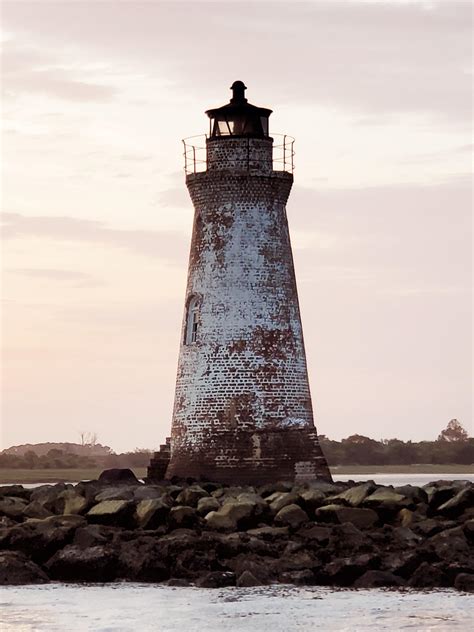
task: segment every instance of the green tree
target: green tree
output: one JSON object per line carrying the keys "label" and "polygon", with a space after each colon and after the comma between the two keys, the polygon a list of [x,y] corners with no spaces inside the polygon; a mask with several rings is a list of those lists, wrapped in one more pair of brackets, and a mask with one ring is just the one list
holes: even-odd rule
{"label": "green tree", "polygon": [[442,431],[438,437],[438,441],[445,441],[449,442],[466,441],[469,439],[468,433],[457,419],[451,419],[448,424],[446,428]]}

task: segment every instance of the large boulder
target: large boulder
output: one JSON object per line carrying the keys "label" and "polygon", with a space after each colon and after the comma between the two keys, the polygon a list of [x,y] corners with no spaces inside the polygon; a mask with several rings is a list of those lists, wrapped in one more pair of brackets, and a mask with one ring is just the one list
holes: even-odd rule
{"label": "large boulder", "polygon": [[255,577],[252,572],[248,570],[244,570],[240,576],[237,579],[236,583],[237,587],[254,587],[262,585],[267,583]]}
{"label": "large boulder", "polygon": [[414,506],[413,501],[409,498],[402,494],[398,493],[392,489],[387,487],[381,487],[377,489],[363,500],[362,504],[364,507],[392,511],[398,512],[402,507],[410,507]]}
{"label": "large boulder", "polygon": [[327,582],[333,585],[344,586],[350,586],[361,576],[368,570],[376,568],[380,563],[378,556],[370,554],[364,554],[354,557],[345,557],[336,559],[329,562],[324,569],[324,576]]}
{"label": "large boulder", "polygon": [[207,514],[212,511],[217,511],[220,507],[220,503],[216,498],[212,497],[204,497],[198,500],[197,507],[197,512],[202,516],[208,515]]}
{"label": "large boulder", "polygon": [[231,586],[235,586],[236,582],[236,578],[235,574],[231,571],[211,571],[200,577],[195,582],[196,586],[203,588],[221,588]]}
{"label": "large boulder", "polygon": [[293,492],[277,492],[272,494],[265,499],[268,504],[273,515],[275,515],[284,507],[301,502],[301,497],[297,494]]}
{"label": "large boulder", "polygon": [[47,518],[53,515],[53,513],[45,508],[41,503],[36,500],[31,502],[24,508],[23,513],[24,518],[33,518],[42,519]]}
{"label": "large boulder", "polygon": [[10,485],[0,486],[0,498],[7,496],[13,496],[27,500],[29,501],[32,489],[25,489],[22,485],[18,485]]}
{"label": "large boulder", "polygon": [[310,520],[306,512],[297,504],[289,504],[280,509],[274,518],[275,524],[279,525],[288,526],[293,529],[297,529]]}
{"label": "large boulder", "polygon": [[200,499],[209,497],[209,493],[202,488],[198,485],[193,485],[182,490],[177,496],[176,501],[178,504],[193,507],[197,507],[198,503]]}
{"label": "large boulder", "polygon": [[211,511],[205,516],[205,520],[209,528],[219,530],[234,530],[251,526],[252,519],[254,516],[256,508],[256,503],[251,501],[233,501],[231,500],[224,503],[222,507],[216,511]]}
{"label": "large boulder", "polygon": [[131,483],[140,484],[134,473],[128,468],[111,468],[103,471],[100,475],[98,480],[102,483]]}
{"label": "large boulder", "polygon": [[197,512],[194,508],[187,506],[179,506],[173,507],[169,510],[168,520],[169,524],[172,529],[192,527],[198,520],[199,516]]}
{"label": "large boulder", "polygon": [[27,499],[13,496],[5,496],[0,499],[0,515],[3,515],[13,519],[20,519],[23,515],[24,511],[28,504]]}
{"label": "large boulder", "polygon": [[339,523],[350,523],[359,528],[368,528],[373,526],[379,519],[378,515],[374,510],[366,508],[349,507],[338,505],[327,505],[316,510],[315,514],[317,521]]}
{"label": "large boulder", "polygon": [[43,485],[33,489],[30,498],[31,502],[35,501],[43,506],[44,508],[53,513],[62,513],[62,507],[63,501],[61,501],[60,496],[66,489],[72,489],[72,485],[68,485],[64,483],[59,483],[54,485]]}
{"label": "large boulder", "polygon": [[71,542],[77,528],[86,524],[85,519],[81,516],[74,516],[54,516],[44,519],[31,519],[8,529],[2,538],[1,548],[20,551],[31,557],[33,561],[41,563],[46,560],[58,550]]}
{"label": "large boulder", "polygon": [[324,504],[326,498],[325,494],[321,491],[316,489],[310,489],[302,491],[299,495],[303,502],[304,509],[310,514],[314,513],[315,510]]}
{"label": "large boulder", "polygon": [[122,543],[118,554],[118,577],[134,581],[155,582],[159,582],[167,580],[170,575],[168,565],[166,560],[160,551],[159,545],[155,537],[143,536],[133,540]]}
{"label": "large boulder", "polygon": [[22,553],[15,551],[0,551],[0,585],[12,585],[39,584],[49,582],[49,578],[41,568],[29,559]]}
{"label": "large boulder", "polygon": [[166,494],[166,489],[164,486],[152,485],[148,485],[144,486],[135,487],[133,491],[133,498],[137,501],[160,498]]}
{"label": "large boulder", "polygon": [[376,485],[370,481],[365,483],[351,487],[338,494],[329,497],[326,502],[328,504],[339,504],[348,505],[352,507],[359,507],[366,498],[376,490]]}
{"label": "large boulder", "polygon": [[128,527],[133,525],[132,517],[134,513],[135,507],[134,503],[126,500],[107,500],[99,503],[91,508],[86,515],[87,520],[91,523],[115,526]]}
{"label": "large boulder", "polygon": [[130,500],[134,499],[134,493],[135,489],[134,487],[123,484],[119,485],[109,486],[99,492],[95,497],[95,502],[97,503],[105,501],[114,500]]}
{"label": "large boulder", "polygon": [[116,551],[107,546],[94,546],[86,548],[82,548],[76,545],[69,545],[59,551],[47,562],[45,566],[51,578],[63,581],[76,581],[99,582],[113,581],[116,577],[117,559]]}
{"label": "large boulder", "polygon": [[455,518],[461,515],[465,510],[474,506],[474,485],[469,485],[460,491],[451,498],[437,508],[437,513],[438,513],[451,518]]}
{"label": "large boulder", "polygon": [[424,560],[417,568],[409,579],[408,584],[410,587],[421,588],[436,588],[447,585],[447,578],[441,569],[437,566]]}
{"label": "large boulder", "polygon": [[83,496],[74,490],[65,490],[60,494],[58,498],[58,502],[62,502],[62,514],[84,514],[89,507],[91,503]]}
{"label": "large boulder", "polygon": [[151,498],[153,499],[142,500],[137,504],[135,512],[135,521],[138,526],[145,529],[155,529],[166,522],[166,520],[170,511],[170,504],[165,502],[160,498]]}

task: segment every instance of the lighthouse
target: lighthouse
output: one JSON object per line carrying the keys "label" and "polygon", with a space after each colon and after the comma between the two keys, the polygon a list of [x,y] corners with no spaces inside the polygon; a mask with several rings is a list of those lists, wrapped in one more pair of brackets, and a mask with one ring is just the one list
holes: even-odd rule
{"label": "lighthouse", "polygon": [[241,80],[231,86],[232,97],[227,105],[205,112],[209,118],[209,132],[202,143],[185,140],[186,184],[195,210],[180,345],[171,435],[171,440],[151,462],[147,478],[159,478],[158,471],[169,458],[165,477],[190,477],[234,484],[260,484],[277,480],[303,481],[331,477],[320,447],[314,421],[294,267],[285,205],[293,183],[293,139],[287,136],[278,141],[269,134],[269,120],[272,110],[251,105],[245,95],[246,87]]}

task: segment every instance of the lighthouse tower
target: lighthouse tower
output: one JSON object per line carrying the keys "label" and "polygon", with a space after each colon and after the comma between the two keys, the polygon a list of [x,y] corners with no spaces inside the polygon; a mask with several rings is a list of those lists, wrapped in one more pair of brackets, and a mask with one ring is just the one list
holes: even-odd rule
{"label": "lighthouse tower", "polygon": [[[206,112],[210,120],[204,160],[199,163],[197,147],[187,146],[186,182],[195,210],[179,356],[167,478],[174,476],[202,478],[236,484],[257,484],[277,480],[307,480],[330,477],[326,461],[321,451],[314,422],[292,254],[285,206],[292,186],[292,139],[285,137],[277,152],[268,127],[271,110],[250,105],[245,97],[246,86],[239,80],[232,85],[232,98],[228,104]],[[153,460],[148,477],[153,477]]]}

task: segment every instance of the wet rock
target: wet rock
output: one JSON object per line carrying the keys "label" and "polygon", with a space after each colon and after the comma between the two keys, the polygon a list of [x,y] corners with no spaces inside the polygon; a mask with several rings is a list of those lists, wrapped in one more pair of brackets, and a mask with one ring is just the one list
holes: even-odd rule
{"label": "wet rock", "polygon": [[105,501],[114,500],[132,500],[134,497],[134,493],[135,489],[133,487],[122,485],[117,485],[119,486],[114,486],[103,489],[95,496],[95,502],[98,503]]}
{"label": "wet rock", "polygon": [[235,530],[239,528],[243,528],[249,524],[254,515],[256,503],[249,501],[227,501],[218,511],[212,511],[205,516],[205,520],[209,528],[219,530]]}
{"label": "wet rock", "polygon": [[155,499],[140,500],[136,506],[135,513],[135,522],[140,528],[147,529],[155,529],[159,526],[165,523],[170,511],[170,505],[162,500],[161,498],[153,498]]}
{"label": "wet rock", "polygon": [[104,470],[100,475],[98,479],[100,483],[129,483],[140,484],[134,473],[128,468],[113,468]]}
{"label": "wet rock", "polygon": [[236,582],[236,577],[234,572],[228,571],[214,571],[208,573],[201,577],[196,580],[196,586],[204,588],[220,588],[230,586],[235,586]]}
{"label": "wet rock", "polygon": [[405,585],[404,580],[390,572],[378,570],[368,570],[354,582],[354,588],[367,588],[390,587],[396,587]]}
{"label": "wet rock", "polygon": [[474,574],[468,573],[461,573],[456,576],[455,580],[454,585],[456,589],[461,591],[473,593],[474,591]]}
{"label": "wet rock", "polygon": [[86,515],[87,520],[91,523],[107,525],[127,527],[133,524],[132,518],[134,513],[135,507],[134,503],[126,500],[107,500],[99,503],[91,508]]}
{"label": "wet rock", "polygon": [[170,578],[168,582],[167,583],[168,586],[173,587],[187,587],[190,585],[190,581],[186,579],[182,578]]}
{"label": "wet rock", "polygon": [[371,509],[365,508],[346,507],[339,505],[328,505],[318,509],[315,513],[316,519],[325,522],[351,523],[352,524],[359,528],[368,528],[374,525],[379,519],[378,514]]}
{"label": "wet rock", "polygon": [[427,562],[422,562],[407,583],[410,587],[423,588],[432,588],[446,585],[446,579],[444,573],[436,566]]}
{"label": "wet rock", "polygon": [[144,536],[131,541],[122,543],[118,554],[117,577],[135,581],[156,582],[160,582],[168,580],[170,576],[168,565],[161,552],[158,544],[156,538]]}
{"label": "wet rock", "polygon": [[104,545],[112,541],[115,535],[119,529],[96,524],[92,524],[78,528],[75,533],[72,543],[82,548],[86,548],[100,545]]}
{"label": "wet rock", "polygon": [[380,562],[378,556],[367,554],[359,556],[337,559],[327,564],[324,569],[324,573],[330,584],[342,586],[350,586],[371,567],[377,566]]}
{"label": "wet rock", "polygon": [[462,527],[457,527],[442,531],[428,539],[425,544],[425,547],[432,548],[440,559],[450,562],[458,561],[463,559],[472,555],[471,550],[463,531]]}
{"label": "wet rock", "polygon": [[40,584],[49,582],[49,579],[45,572],[36,564],[29,559],[22,553],[14,551],[0,551],[0,585],[13,585]]}
{"label": "wet rock", "polygon": [[0,498],[0,515],[3,515],[13,519],[22,517],[23,513],[28,504],[26,500],[22,498],[11,496],[5,496],[2,498]]}
{"label": "wet rock", "polygon": [[2,540],[2,548],[21,551],[30,557],[34,561],[40,563],[46,560],[58,550],[71,542],[77,528],[86,524],[85,518],[79,516],[52,516],[43,520],[31,519],[8,529]]}
{"label": "wet rock", "polygon": [[95,546],[87,548],[81,548],[75,545],[69,545],[59,551],[47,562],[45,566],[51,578],[64,581],[76,581],[99,582],[112,581],[116,578],[117,557],[115,551],[106,546]]}
{"label": "wet rock", "polygon": [[197,512],[202,516],[208,515],[207,514],[212,511],[217,511],[220,507],[220,503],[216,498],[212,497],[204,497],[198,500],[197,507]]}
{"label": "wet rock", "polygon": [[177,506],[170,509],[168,518],[169,522],[171,528],[189,527],[194,525],[198,519],[198,513],[194,508],[186,506]]}
{"label": "wet rock", "polygon": [[315,584],[316,580],[314,572],[309,569],[304,570],[286,571],[280,574],[278,578],[281,583],[293,584],[298,585],[311,585]]}
{"label": "wet rock", "polygon": [[303,527],[297,531],[297,535],[301,538],[310,542],[314,542],[321,546],[325,546],[328,544],[331,534],[331,530],[327,527],[316,525],[318,526],[307,526],[309,525]]}
{"label": "wet rock", "polygon": [[192,486],[188,487],[181,491],[176,498],[176,502],[182,505],[193,507],[197,507],[198,502],[200,499],[209,497],[209,493],[201,487],[197,485]]}
{"label": "wet rock", "polygon": [[249,570],[245,570],[238,578],[236,583],[237,587],[252,587],[259,586],[263,584],[263,582],[255,577]]}
{"label": "wet rock", "polygon": [[306,512],[302,508],[295,504],[291,504],[285,506],[279,510],[274,519],[275,523],[282,525],[286,525],[294,529],[298,529],[304,523],[308,522],[309,518]]}

